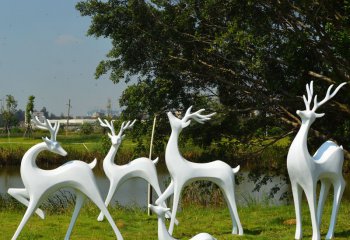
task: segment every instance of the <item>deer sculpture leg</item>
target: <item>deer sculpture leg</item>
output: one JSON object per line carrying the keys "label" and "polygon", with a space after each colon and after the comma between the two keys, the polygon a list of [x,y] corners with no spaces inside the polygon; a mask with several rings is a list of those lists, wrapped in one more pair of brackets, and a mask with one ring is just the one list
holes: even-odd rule
{"label": "deer sculpture leg", "polygon": [[[32,215],[39,204],[40,199],[35,196],[32,196],[30,201],[29,202],[28,207],[17,229],[15,233],[12,238],[12,240],[18,239],[17,238],[25,225],[29,219]],[[36,196],[40,196],[42,195],[38,195]]]}
{"label": "deer sculpture leg", "polygon": [[[28,207],[29,203],[29,196],[27,191],[25,188],[19,189],[15,188],[11,188],[8,190],[8,194],[9,194],[21,203],[27,207]],[[36,214],[42,219],[46,218],[44,213],[41,209],[37,208],[35,211]]]}
{"label": "deer sculpture leg", "polygon": [[302,191],[302,189],[299,184],[295,182],[291,182],[293,198],[294,202],[296,218],[296,226],[295,239],[301,239],[302,237],[302,226],[301,209]]}
{"label": "deer sculpture leg", "polygon": [[161,205],[161,203],[165,201],[168,198],[174,193],[174,182],[172,179],[169,185],[165,191],[160,195],[156,201],[155,200],[156,205]]}
{"label": "deer sculpture leg", "polygon": [[[109,189],[105,202],[105,206],[107,207],[112,199],[115,193],[118,186],[117,182],[119,181],[111,181]],[[97,219],[99,221],[103,221],[104,217],[104,215],[102,211],[101,211]]]}
{"label": "deer sculpture leg", "polygon": [[[235,234],[243,235],[243,229],[239,218],[236,204],[235,199],[234,189],[233,186],[223,187],[220,186],[222,192],[227,203],[232,221],[233,224],[232,233]],[[226,189],[226,191],[223,190]]]}
{"label": "deer sculpture leg", "polygon": [[312,183],[310,185],[304,189],[308,203],[311,217],[312,229],[313,229],[312,240],[320,240],[320,232],[319,225],[317,221],[316,212],[316,184],[311,182],[311,178],[309,182],[310,183]]}
{"label": "deer sculpture leg", "polygon": [[177,211],[180,198],[181,194],[181,191],[184,185],[183,183],[177,183],[179,182],[175,183],[174,184],[174,192],[173,203],[171,219],[169,227],[169,234],[172,235],[174,227],[176,216]]}
{"label": "deer sculpture leg", "polygon": [[69,226],[64,239],[67,240],[69,240],[74,226],[76,222],[78,216],[86,198],[86,197],[84,194],[77,190],[76,193],[76,201],[74,210]]}
{"label": "deer sculpture leg", "polygon": [[320,225],[321,223],[323,210],[325,202],[329,192],[329,190],[331,186],[331,182],[327,179],[323,179],[322,181],[321,179],[321,187],[319,196],[319,200],[317,208],[317,220]]}
{"label": "deer sculpture leg", "polygon": [[101,211],[103,214],[107,219],[115,233],[116,236],[118,240],[123,240],[123,238],[113,219],[108,211],[106,206],[103,201],[97,188],[98,187],[93,187],[95,188],[90,188],[88,191],[86,188],[84,192],[87,197],[90,198]]}
{"label": "deer sculpture leg", "polygon": [[326,236],[326,239],[332,239],[334,234],[334,229],[335,227],[337,214],[339,209],[340,203],[345,187],[345,182],[342,176],[334,185],[334,196],[332,213],[330,222],[330,226],[328,232]]}
{"label": "deer sculpture leg", "polygon": [[[156,179],[155,180],[156,174],[155,177],[149,178],[150,179],[145,179],[151,186],[154,189],[158,196],[159,198],[162,194],[162,192],[161,192],[158,179]],[[165,213],[165,217],[167,218],[171,218],[171,212],[169,211]],[[164,201],[160,202],[160,205],[165,208],[167,208],[167,206],[164,199]],[[178,221],[175,217],[175,224],[178,225]]]}

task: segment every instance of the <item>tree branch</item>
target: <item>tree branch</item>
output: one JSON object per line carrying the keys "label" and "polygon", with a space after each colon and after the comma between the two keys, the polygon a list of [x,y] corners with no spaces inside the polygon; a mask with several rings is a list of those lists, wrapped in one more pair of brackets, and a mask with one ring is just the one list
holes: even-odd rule
{"label": "tree branch", "polygon": [[318,78],[327,82],[328,83],[333,84],[336,82],[330,78],[325,76],[312,71],[309,71],[308,73],[310,76]]}

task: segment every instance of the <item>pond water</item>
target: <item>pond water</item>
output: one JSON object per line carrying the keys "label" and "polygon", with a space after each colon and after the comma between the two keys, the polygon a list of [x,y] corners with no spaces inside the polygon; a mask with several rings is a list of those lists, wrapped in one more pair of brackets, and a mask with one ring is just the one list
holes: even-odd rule
{"label": "pond water", "polygon": [[[278,184],[282,189],[276,193],[273,199],[268,200],[269,203],[274,204],[281,204],[285,203],[285,200],[279,200],[280,197],[284,192],[289,191],[289,186],[279,177],[275,177],[260,189],[259,192],[253,190],[256,184],[248,178],[248,172],[240,171],[238,176],[239,180],[239,183],[236,187],[236,198],[237,204],[242,205],[253,203],[268,202],[266,200],[271,188]],[[111,202],[111,204],[116,203],[116,202],[122,206],[130,206],[147,207],[147,182],[140,178],[134,178],[127,181],[121,185]],[[0,195],[6,195],[9,188],[22,188],[23,184],[20,175],[19,166],[17,167],[4,167],[0,168]],[[98,186],[104,199],[108,193],[109,185],[109,181],[106,177],[101,169],[94,169],[95,174]],[[166,188],[165,184],[169,182],[169,175],[165,166],[158,166],[158,176],[162,191]],[[68,191],[73,192],[66,188],[65,191],[57,192],[56,194],[60,195]],[[156,198],[155,192],[153,195],[154,201]]]}

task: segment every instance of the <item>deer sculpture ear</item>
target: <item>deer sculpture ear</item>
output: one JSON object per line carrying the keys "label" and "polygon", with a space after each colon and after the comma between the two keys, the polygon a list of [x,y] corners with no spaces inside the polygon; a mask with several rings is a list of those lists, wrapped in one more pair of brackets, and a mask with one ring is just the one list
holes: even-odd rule
{"label": "deer sculpture ear", "polygon": [[108,134],[109,138],[112,138],[112,136],[109,132]]}
{"label": "deer sculpture ear", "polygon": [[123,134],[121,138],[123,140],[125,138],[125,134]]}
{"label": "deer sculpture ear", "polygon": [[191,121],[191,120],[186,121],[188,122],[182,123],[182,128],[185,128],[190,125]]}
{"label": "deer sculpture ear", "polygon": [[42,140],[47,144],[51,143],[50,142],[50,140],[46,137],[42,137]]}
{"label": "deer sculpture ear", "polygon": [[46,143],[47,147],[51,148],[52,146],[51,142],[52,144],[51,140],[46,137],[42,137],[42,140]]}
{"label": "deer sculpture ear", "polygon": [[326,114],[324,113],[316,113],[316,118],[320,118],[324,116]]}
{"label": "deer sculpture ear", "polygon": [[169,119],[169,120],[178,119],[172,114],[173,113],[169,111],[167,114],[167,115]]}

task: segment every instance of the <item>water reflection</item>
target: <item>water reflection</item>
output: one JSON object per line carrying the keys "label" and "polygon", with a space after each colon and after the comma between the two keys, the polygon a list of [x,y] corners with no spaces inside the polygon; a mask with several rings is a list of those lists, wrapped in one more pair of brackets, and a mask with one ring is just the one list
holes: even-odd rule
{"label": "water reflection", "polygon": [[[288,185],[284,183],[282,178],[278,177],[273,178],[257,192],[252,192],[255,186],[254,182],[249,180],[248,176],[248,172],[241,171],[239,176],[240,182],[236,189],[236,200],[239,205],[244,205],[254,203],[260,203],[281,204],[285,203],[285,200],[280,201],[280,197],[284,192],[289,190]],[[147,184],[142,178],[135,178],[127,181],[120,187],[111,202],[111,206],[117,202],[123,206],[130,206],[147,207]],[[7,194],[7,188],[22,188],[23,184],[20,175],[19,166],[15,167],[6,167],[0,168],[0,194],[3,195]],[[101,169],[96,168],[94,171],[97,181],[97,183],[103,197],[105,198],[108,192],[109,186],[109,181],[105,176]],[[158,177],[162,191],[167,187],[165,185],[169,182],[169,175],[165,166],[158,166]],[[276,184],[283,186],[275,195],[274,199],[267,200],[267,197],[270,191]],[[156,194],[154,193],[154,201],[156,198]],[[57,192],[58,195],[63,193]]]}

